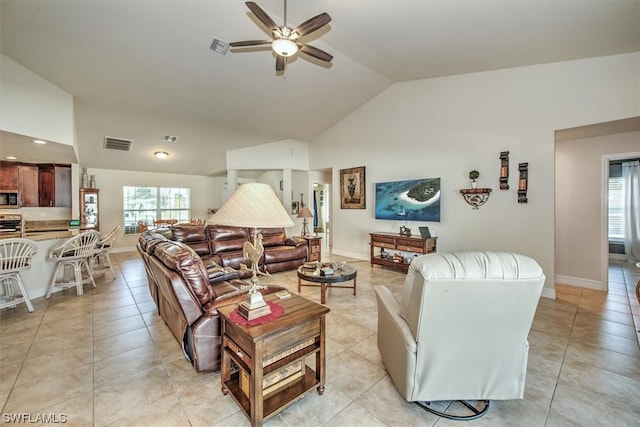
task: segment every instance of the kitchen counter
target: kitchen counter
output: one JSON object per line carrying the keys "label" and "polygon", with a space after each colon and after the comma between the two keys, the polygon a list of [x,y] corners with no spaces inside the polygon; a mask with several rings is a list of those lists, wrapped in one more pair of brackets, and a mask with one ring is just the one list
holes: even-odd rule
{"label": "kitchen counter", "polygon": [[63,220],[57,220],[35,221],[29,220],[25,221],[25,233],[28,234],[35,232],[60,232],[69,230],[69,220],[65,219]]}
{"label": "kitchen counter", "polygon": [[37,242],[42,241],[58,239],[64,239],[72,237],[80,233],[80,230],[76,229],[72,230],[68,230],[64,231],[39,231],[35,232],[26,230],[25,237],[26,238]]}

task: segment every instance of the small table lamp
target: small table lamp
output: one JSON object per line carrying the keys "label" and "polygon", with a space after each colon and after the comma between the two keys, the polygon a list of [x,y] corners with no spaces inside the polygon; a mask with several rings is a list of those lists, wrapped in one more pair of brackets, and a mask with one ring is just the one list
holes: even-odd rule
{"label": "small table lamp", "polygon": [[309,235],[309,231],[307,223],[307,218],[312,218],[313,216],[312,212],[306,207],[303,207],[297,216],[297,218],[303,218],[303,226],[301,234],[302,237],[308,237]]}
{"label": "small table lamp", "polygon": [[253,228],[254,243],[246,242],[243,248],[244,256],[250,259],[252,272],[251,283],[246,300],[238,306],[238,312],[249,321],[271,313],[270,307],[264,300],[259,290],[267,287],[259,284],[258,275],[263,273],[259,271],[258,264],[264,250],[262,243],[262,235],[257,232],[256,228],[265,228],[288,227],[294,226],[293,221],[269,185],[261,183],[247,183],[239,186],[226,202],[214,215],[210,217],[207,223],[221,225]]}

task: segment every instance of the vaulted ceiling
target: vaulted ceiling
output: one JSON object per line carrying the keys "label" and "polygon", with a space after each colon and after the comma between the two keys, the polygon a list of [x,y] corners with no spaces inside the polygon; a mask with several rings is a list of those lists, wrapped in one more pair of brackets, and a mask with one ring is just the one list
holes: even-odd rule
{"label": "vaulted ceiling", "polygon": [[[287,139],[309,141],[395,82],[640,51],[640,1],[564,0],[560,1],[410,0],[366,1],[362,0],[288,1],[287,21],[291,27],[325,11],[333,18],[330,24],[303,40],[335,56],[330,66],[301,53],[288,63],[284,76],[275,73],[275,54],[267,48],[233,49],[223,56],[209,51],[214,37],[227,42],[270,38],[269,34],[242,1],[186,0],[55,0],[0,0],[1,29],[0,48],[3,54],[74,96],[80,164],[84,167],[159,171],[209,175],[224,170],[224,153],[230,149]],[[130,138],[134,140],[131,152],[112,152],[103,148],[104,136]],[[283,0],[257,0],[258,4],[280,25],[283,20]],[[162,148],[172,154],[165,162],[154,161],[150,154]],[[164,145],[163,135],[179,136],[176,145]],[[5,155],[11,139],[4,135],[0,155]]]}

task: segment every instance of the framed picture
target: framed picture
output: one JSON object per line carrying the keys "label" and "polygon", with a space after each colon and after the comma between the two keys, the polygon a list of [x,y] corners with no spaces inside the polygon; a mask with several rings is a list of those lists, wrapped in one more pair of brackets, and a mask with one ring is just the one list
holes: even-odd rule
{"label": "framed picture", "polygon": [[292,205],[291,214],[297,215],[300,211],[300,202],[294,201],[293,200]]}
{"label": "framed picture", "polygon": [[340,187],[341,209],[366,209],[365,198],[365,168],[363,165],[362,167],[358,167],[340,170]]}
{"label": "framed picture", "polygon": [[441,189],[441,178],[418,179],[375,183],[375,219],[384,219],[398,221],[427,221],[440,222],[441,214],[440,207]]}

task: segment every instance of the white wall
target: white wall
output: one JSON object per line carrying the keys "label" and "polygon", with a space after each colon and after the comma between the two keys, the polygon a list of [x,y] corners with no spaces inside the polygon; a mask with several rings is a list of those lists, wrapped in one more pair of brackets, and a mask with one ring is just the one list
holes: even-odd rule
{"label": "white wall", "polygon": [[[111,231],[116,225],[123,226],[123,186],[151,186],[174,187],[187,187],[191,189],[191,213],[193,218],[209,219],[206,209],[220,207],[220,189],[226,178],[202,176],[113,170],[88,168],[88,173],[96,177],[97,187],[100,191],[100,231],[105,232]],[[113,247],[120,247],[133,248],[137,242],[138,234],[125,236],[121,229]]]}
{"label": "white wall", "polygon": [[[333,252],[368,259],[369,232],[397,230],[401,224],[374,219],[374,184],[378,182],[417,178],[442,177],[442,218],[440,223],[408,224],[414,230],[419,225],[427,225],[437,233],[439,251],[474,249],[515,251],[534,257],[541,265],[547,277],[544,295],[554,296],[554,130],[636,116],[640,113],[640,54],[630,54],[400,83],[391,87],[334,126],[310,143],[310,169],[333,167],[332,218]],[[366,166],[366,210],[339,209],[339,169]],[[459,189],[469,187],[467,175],[472,168],[481,171],[479,186],[494,188],[488,204],[473,211],[460,196]],[[529,204],[517,204],[517,165],[521,162],[529,162]],[[510,151],[510,190],[499,190],[498,178],[500,151]]]}
{"label": "white wall", "polygon": [[296,140],[286,140],[276,142],[227,151],[226,162],[227,169],[250,170],[283,169],[302,170],[308,170],[309,166],[308,143]]}
{"label": "white wall", "polygon": [[603,174],[608,175],[608,169],[603,171],[603,156],[610,154],[640,152],[640,132],[627,132],[618,134],[559,142],[556,145],[556,213],[555,262],[557,282],[605,290],[607,285],[603,281],[602,254],[601,238],[606,217],[603,213],[602,208],[607,198],[606,189],[602,187]]}
{"label": "white wall", "polygon": [[0,130],[42,139],[67,145],[73,146],[74,142],[73,96],[35,74],[4,55],[0,54]]}

